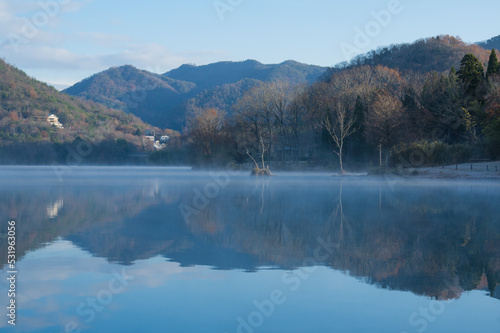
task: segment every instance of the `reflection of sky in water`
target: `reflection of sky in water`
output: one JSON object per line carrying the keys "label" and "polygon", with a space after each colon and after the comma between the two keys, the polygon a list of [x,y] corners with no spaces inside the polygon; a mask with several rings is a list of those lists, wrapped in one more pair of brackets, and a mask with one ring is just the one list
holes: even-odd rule
{"label": "reflection of sky in water", "polygon": [[[19,263],[18,299],[19,313],[17,332],[61,332],[65,323],[75,321],[79,327],[90,332],[237,332],[239,316],[248,322],[248,317],[257,309],[253,302],[264,303],[276,289],[282,291],[285,299],[284,304],[277,304],[271,316],[264,317],[260,332],[308,332],[312,329],[316,332],[415,332],[422,327],[425,316],[419,315],[414,318],[416,326],[410,326],[409,321],[412,314],[431,307],[431,299],[404,292],[381,289],[340,272],[324,267],[313,268],[310,273],[267,269],[252,273],[214,270],[206,266],[180,267],[178,263],[167,261],[160,257],[137,261],[133,265],[124,267],[93,256],[63,239],[26,255]],[[500,325],[497,320],[500,315],[500,301],[485,296],[485,292],[474,291],[463,295],[460,299],[441,302],[440,314],[430,317],[426,332],[497,332]],[[88,324],[83,321],[89,317],[75,315],[78,305],[107,287],[114,272],[123,272],[134,278],[122,293],[114,295],[111,303]],[[6,294],[6,284],[2,283],[0,294]],[[2,330],[8,328],[3,321]]]}

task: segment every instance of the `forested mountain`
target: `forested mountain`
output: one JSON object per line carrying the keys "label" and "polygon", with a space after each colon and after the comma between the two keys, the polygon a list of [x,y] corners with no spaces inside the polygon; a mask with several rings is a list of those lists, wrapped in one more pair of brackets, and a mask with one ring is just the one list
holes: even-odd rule
{"label": "forested mountain", "polygon": [[[339,155],[340,170],[344,157],[348,164],[362,166],[372,163],[384,167],[400,165],[407,166],[464,162],[472,159],[499,158],[499,144],[500,67],[496,53],[449,36],[438,36],[371,52],[330,69],[287,61],[277,65],[264,65],[256,61],[222,62],[203,66],[185,65],[162,75],[154,74],[130,66],[116,67],[95,75],[66,90],[70,94],[124,110],[129,113],[108,109],[102,105],[72,98],[28,77],[23,73],[2,62],[1,92],[2,142],[70,142],[78,137],[96,142],[122,138],[138,147],[143,139],[139,136],[148,127],[134,116],[160,127],[184,131],[183,135],[165,151],[150,156],[154,163],[174,163],[217,165],[248,162],[253,154],[264,166],[264,160],[282,163],[304,161],[334,166],[332,150]],[[46,117],[53,112],[65,128],[49,125]],[[415,151],[426,151],[415,161]]]}
{"label": "forested mountain", "polygon": [[[127,96],[127,93],[134,91],[140,92],[149,90],[162,89],[165,93],[178,94],[186,93],[197,86],[192,83],[176,80],[160,75],[151,73],[143,70],[139,70],[132,66],[128,65],[120,67],[113,67],[106,71],[86,79],[65,90],[65,92],[71,95],[76,95],[88,99],[93,99],[97,102],[110,107],[121,108],[125,108],[127,100],[126,97],[133,100],[133,96]],[[138,92],[136,96],[141,96]]]}
{"label": "forested mountain", "polygon": [[425,72],[435,71],[439,72],[448,71],[452,66],[458,68],[464,55],[471,53],[476,55],[483,64],[487,64],[490,52],[474,44],[470,45],[458,38],[446,35],[437,36],[437,37],[422,39],[410,44],[401,44],[380,48],[358,56],[350,62],[337,65],[333,70],[338,71],[348,67],[366,65],[376,66],[380,65],[404,71]]}
{"label": "forested mountain", "polygon": [[478,45],[488,50],[495,49],[497,50],[500,49],[500,36],[496,36],[486,41],[475,43]]}
{"label": "forested mountain", "polygon": [[232,107],[239,99],[243,97],[246,92],[255,87],[259,86],[263,82],[256,79],[244,79],[234,83],[223,84],[212,89],[207,89],[198,94],[194,97],[189,99],[183,106],[186,111],[190,113],[198,108],[216,108],[230,113],[232,111]]}
{"label": "forested mountain", "polygon": [[100,103],[111,108],[116,108],[131,113],[152,124],[157,124],[163,127],[177,127],[169,124],[178,124],[181,120],[173,114],[167,111],[184,102],[189,93],[197,87],[194,83],[172,79],[161,75],[152,73],[128,65],[120,67],[114,67],[90,77],[63,91],[67,94]]}
{"label": "forested mountain", "polygon": [[[426,165],[463,163],[475,159],[497,159],[500,155],[500,120],[499,116],[500,94],[500,67],[496,52],[465,44],[456,39],[444,36],[388,50],[393,56],[380,52],[380,61],[374,61],[378,56],[362,58],[350,65],[333,69],[319,81],[307,87],[293,86],[284,82],[273,82],[259,85],[245,93],[233,107],[232,115],[222,112],[212,105],[206,105],[189,114],[186,135],[192,142],[200,164],[250,160],[246,155],[252,155],[256,170],[267,169],[265,160],[282,164],[304,161],[318,163],[322,165],[333,163],[333,158],[338,156],[338,165],[343,173],[343,160],[352,165],[366,166],[371,163],[383,168],[394,166],[412,167]],[[427,46],[429,59],[422,62],[414,61],[412,57],[420,48],[423,52]],[[395,68],[398,63],[404,69],[390,68],[390,59]],[[461,55],[456,65],[453,59]],[[387,61],[387,67],[377,63]],[[466,53],[469,49],[478,53]]]}
{"label": "forested mountain", "polygon": [[182,129],[185,124],[185,115],[191,108],[209,105],[230,112],[232,104],[250,88],[260,83],[278,80],[286,81],[292,84],[311,83],[315,81],[325,72],[326,68],[302,64],[294,61],[288,61],[275,65],[265,65],[253,60],[248,60],[243,62],[221,62],[203,66],[185,65],[161,75],[155,74],[129,66],[113,68],[97,74],[65,90],[68,94],[101,103],[107,106],[121,109],[130,112],[151,124],[164,128]]}
{"label": "forested mountain", "polygon": [[164,74],[167,77],[179,80],[189,81],[195,83],[201,90],[214,88],[226,84],[236,83],[244,79],[254,79],[265,82],[277,80],[286,81],[292,84],[305,83],[303,82],[311,83],[317,80],[324,71],[323,67],[302,64],[291,60],[275,65],[266,65],[254,60],[249,60],[242,62],[220,62],[203,66],[185,65]]}
{"label": "forested mountain", "polygon": [[[293,85],[304,83],[313,83],[326,72],[326,68],[307,65],[292,61],[286,61],[280,64],[266,65],[254,60],[248,60],[241,62],[220,62],[203,66],[185,65],[161,75],[155,74],[129,66],[112,68],[89,78],[65,90],[68,94],[101,103],[109,107],[118,108],[132,113],[147,122],[159,127],[181,130],[186,126],[186,115],[198,108],[215,107],[227,113],[232,113],[234,103],[251,88],[263,82],[283,81]],[[405,72],[427,73],[431,71],[444,72],[453,67],[458,68],[464,55],[470,53],[475,54],[483,64],[487,64],[489,52],[478,46],[466,44],[458,38],[445,35],[432,38],[422,39],[410,44],[394,45],[376,50],[359,56],[350,62],[337,65],[329,71],[336,72],[348,67],[366,65],[375,66],[379,65]]]}
{"label": "forested mountain", "polygon": [[[138,118],[122,111],[110,109],[96,103],[75,98],[59,92],[46,84],[29,77],[22,71],[0,60],[0,146],[3,151],[11,149],[15,155],[18,145],[23,145],[22,154],[17,151],[17,155],[29,155],[31,147],[45,145],[62,144],[72,142],[78,138],[94,143],[98,143],[106,141],[114,142],[118,139],[122,139],[137,147],[142,145],[141,134],[150,127]],[[49,122],[47,117],[53,113],[59,119],[54,125]],[[44,155],[44,151],[40,150],[35,154]],[[5,154],[1,159],[4,163]]]}

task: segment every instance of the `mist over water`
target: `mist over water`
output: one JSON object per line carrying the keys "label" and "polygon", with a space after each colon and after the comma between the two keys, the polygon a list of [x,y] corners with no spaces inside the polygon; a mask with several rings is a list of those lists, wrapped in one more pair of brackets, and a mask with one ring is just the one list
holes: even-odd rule
{"label": "mist over water", "polygon": [[[250,177],[248,172],[201,172],[183,168],[78,167],[58,176],[51,167],[2,167],[0,174],[0,221],[16,220],[17,230],[19,332],[64,332],[66,323],[75,323],[77,328],[89,332],[137,332],[147,322],[147,331],[268,332],[342,331],[401,332],[498,332],[500,327],[500,231],[500,182],[408,179],[396,177],[335,177],[330,173],[279,173],[269,178]],[[7,251],[6,238],[0,239],[0,256],[6,276]],[[0,294],[7,294],[7,282],[1,282]],[[97,300],[96,307],[87,304],[89,297]],[[7,233],[2,221],[2,236]],[[8,328],[2,321],[0,330]]]}

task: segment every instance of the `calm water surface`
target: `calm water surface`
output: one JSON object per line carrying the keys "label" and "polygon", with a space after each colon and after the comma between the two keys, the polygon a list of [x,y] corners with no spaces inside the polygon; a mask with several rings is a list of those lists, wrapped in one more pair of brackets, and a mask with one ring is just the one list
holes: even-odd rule
{"label": "calm water surface", "polygon": [[3,270],[0,286],[0,308],[8,306],[7,221],[15,219],[17,236],[16,327],[10,326],[5,309],[0,318],[0,331],[13,332],[395,332],[500,332],[500,233],[500,182],[408,180],[396,177],[380,178],[339,178],[326,174],[302,174],[282,173],[270,179],[254,179],[246,173],[198,172],[180,168],[64,168],[0,167],[0,258]]}

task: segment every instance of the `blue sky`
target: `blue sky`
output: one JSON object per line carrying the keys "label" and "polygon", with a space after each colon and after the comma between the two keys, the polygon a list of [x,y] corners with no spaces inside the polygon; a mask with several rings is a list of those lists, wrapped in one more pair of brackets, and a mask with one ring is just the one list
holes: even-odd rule
{"label": "blue sky", "polygon": [[[369,0],[347,1],[325,0],[191,0],[180,1],[161,0],[124,0],[120,1],[102,0],[0,0],[0,57],[22,69],[31,76],[59,87],[71,85],[93,74],[114,66],[129,64],[154,72],[163,73],[186,63],[201,65],[219,61],[238,61],[254,59],[264,63],[279,63],[290,59],[309,64],[331,66],[347,59],[356,53],[363,53],[375,48],[395,43],[412,42],[421,38],[444,34],[459,36],[466,42],[477,42],[500,34],[500,28],[497,23],[500,4],[497,0],[462,1],[398,0]],[[380,13],[378,21],[373,13]],[[360,37],[359,31],[366,35]]]}

